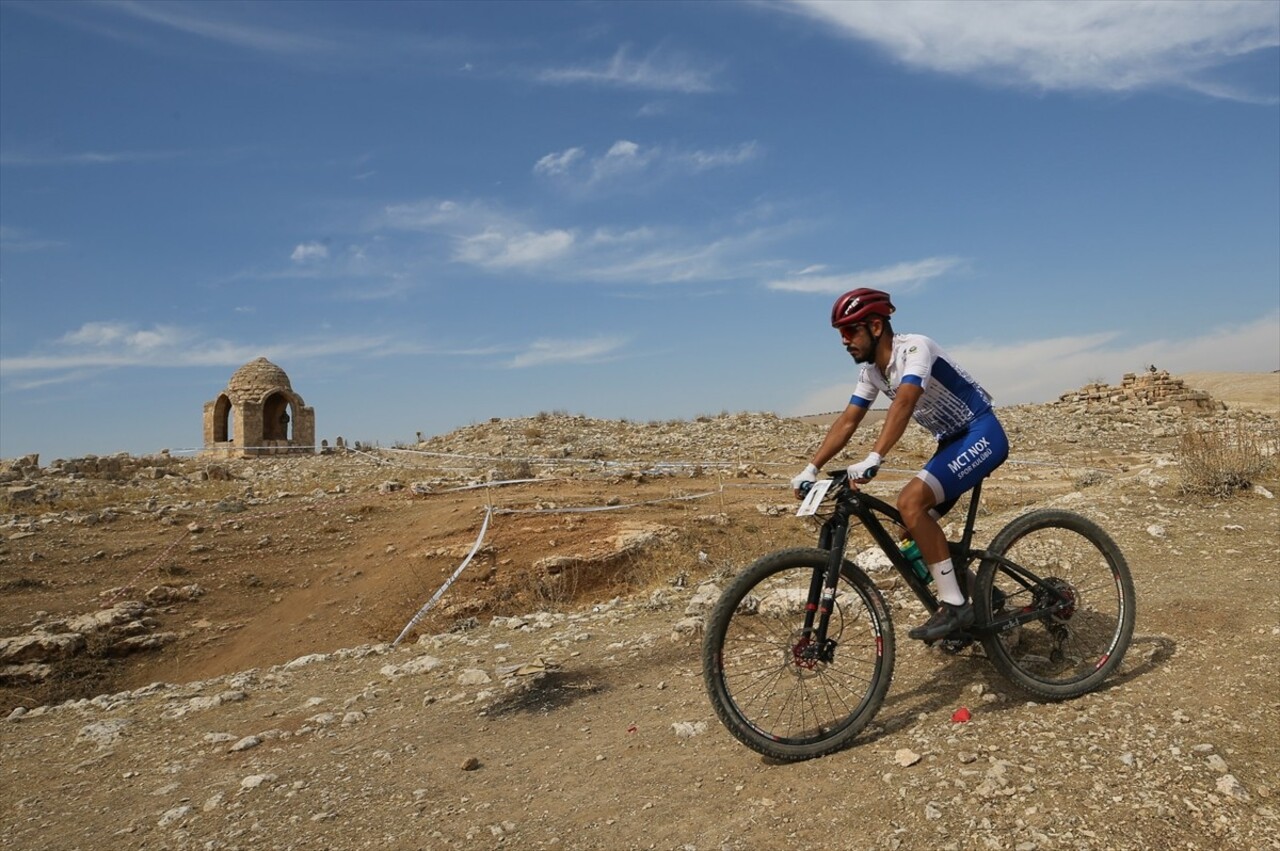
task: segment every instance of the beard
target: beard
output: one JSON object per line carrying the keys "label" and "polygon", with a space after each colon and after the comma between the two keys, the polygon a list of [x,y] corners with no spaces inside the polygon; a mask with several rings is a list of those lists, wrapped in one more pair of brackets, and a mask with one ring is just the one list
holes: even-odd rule
{"label": "beard", "polygon": [[855,362],[861,365],[867,364],[873,362],[874,358],[870,352],[863,356],[859,356],[852,348],[846,347],[846,350],[851,357],[855,360]]}

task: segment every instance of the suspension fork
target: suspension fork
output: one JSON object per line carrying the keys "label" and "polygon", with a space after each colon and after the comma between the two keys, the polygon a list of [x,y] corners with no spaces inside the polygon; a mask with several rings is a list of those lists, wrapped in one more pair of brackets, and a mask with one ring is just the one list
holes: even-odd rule
{"label": "suspension fork", "polygon": [[820,534],[819,547],[828,551],[827,565],[823,571],[815,570],[812,575],[806,603],[803,633],[812,639],[817,646],[825,648],[830,619],[833,609],[839,577],[844,557],[848,526],[848,512],[841,506],[837,506],[835,515],[824,524]]}

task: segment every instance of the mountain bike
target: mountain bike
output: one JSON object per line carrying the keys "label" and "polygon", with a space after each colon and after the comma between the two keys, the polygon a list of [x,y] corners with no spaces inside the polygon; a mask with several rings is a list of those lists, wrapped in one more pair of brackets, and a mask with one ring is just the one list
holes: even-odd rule
{"label": "mountain bike", "polygon": [[[801,508],[822,521],[817,548],[790,548],[763,556],[739,573],[723,592],[706,622],[702,653],[703,677],[714,711],[731,734],[748,747],[775,760],[794,761],[825,755],[849,746],[874,717],[885,699],[895,668],[895,637],[889,607],[873,580],[844,554],[851,520],[863,526],[929,614],[939,607],[926,568],[914,567],[889,530],[904,525],[895,507],[850,484],[844,471],[816,483]],[[1114,540],[1093,521],[1070,511],[1038,508],[1016,518],[996,534],[985,550],[971,547],[982,482],[972,489],[963,534],[948,545],[959,581],[974,602],[974,625],[940,640],[941,649],[955,654],[977,640],[998,672],[1033,697],[1052,702],[1077,697],[1099,687],[1120,664],[1132,637],[1135,620],[1135,592],[1127,562]]]}

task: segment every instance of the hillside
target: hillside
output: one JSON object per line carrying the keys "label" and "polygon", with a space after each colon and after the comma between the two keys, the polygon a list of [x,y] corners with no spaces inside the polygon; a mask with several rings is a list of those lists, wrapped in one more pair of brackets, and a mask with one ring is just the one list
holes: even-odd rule
{"label": "hillside", "polygon": [[[1067,704],[1029,704],[973,650],[954,658],[907,640],[904,631],[925,616],[891,580],[884,583],[899,635],[897,675],[882,713],[853,749],[805,764],[773,765],[740,746],[719,726],[702,691],[697,624],[716,588],[759,553],[812,540],[785,485],[822,435],[822,426],[758,413],[681,422],[630,423],[554,415],[479,424],[399,450],[254,462],[151,458],[23,472],[7,485],[12,503],[0,552],[0,635],[9,636],[4,705],[0,742],[7,782],[0,837],[13,848],[806,848],[1280,848],[1279,596],[1264,570],[1280,547],[1280,476],[1274,464],[1253,489],[1225,498],[1185,495],[1180,487],[1179,442],[1189,429],[1248,435],[1273,454],[1280,439],[1280,395],[1236,403],[1229,380],[1209,390],[1227,408],[1210,414],[1142,408],[1090,412],[1061,404],[1001,409],[1016,451],[985,489],[980,539],[1031,506],[1060,505],[1093,517],[1123,546],[1138,585],[1138,636],[1110,687]],[[890,494],[930,451],[928,437],[913,429],[875,488]],[[493,510],[473,561],[402,644],[389,644],[470,553]],[[973,711],[966,725],[950,719],[960,705]]]}

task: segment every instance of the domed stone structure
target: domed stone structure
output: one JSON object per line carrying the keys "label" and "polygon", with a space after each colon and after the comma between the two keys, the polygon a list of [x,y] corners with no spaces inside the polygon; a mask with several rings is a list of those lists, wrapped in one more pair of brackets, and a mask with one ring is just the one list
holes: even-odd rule
{"label": "domed stone structure", "polygon": [[259,396],[276,389],[285,389],[292,390],[291,382],[282,368],[263,357],[259,357],[236,370],[229,380],[227,389],[248,397]]}
{"label": "domed stone structure", "polygon": [[225,390],[204,406],[204,443],[206,451],[225,457],[241,457],[293,453],[311,454],[315,451],[314,412],[293,389],[287,374],[277,365],[262,356],[235,370]]}

